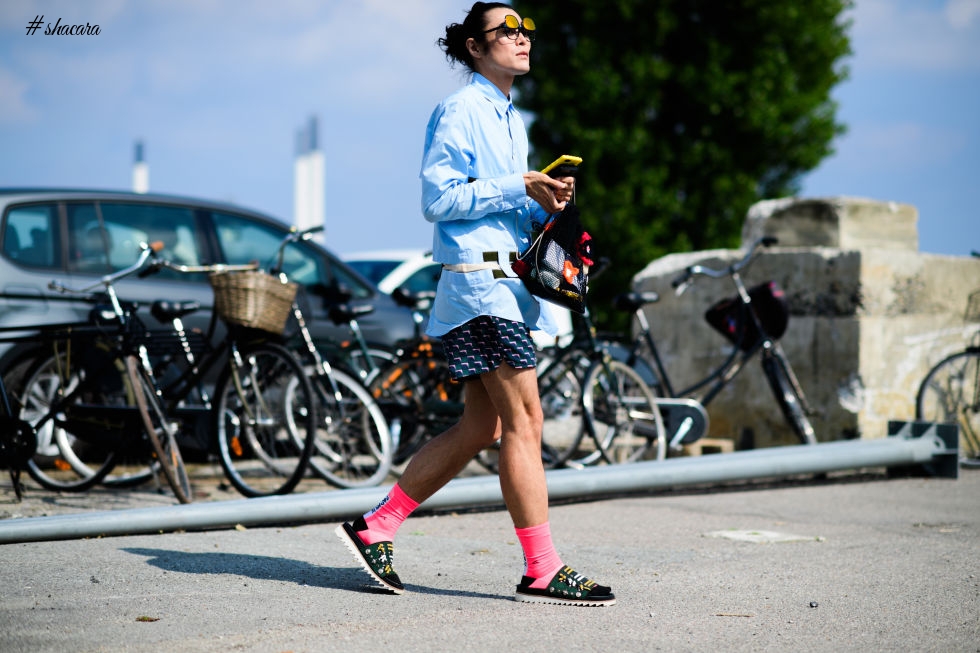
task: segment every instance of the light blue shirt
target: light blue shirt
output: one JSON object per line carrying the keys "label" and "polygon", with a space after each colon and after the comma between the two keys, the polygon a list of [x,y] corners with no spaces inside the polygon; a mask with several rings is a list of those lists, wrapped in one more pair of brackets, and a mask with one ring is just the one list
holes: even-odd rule
{"label": "light blue shirt", "polygon": [[[420,176],[422,184],[422,210],[426,219],[434,224],[433,259],[444,264],[483,263],[485,252],[496,252],[507,274],[511,276],[509,254],[527,249],[532,220],[541,224],[548,217],[540,205],[526,194],[523,174],[527,172],[528,142],[524,122],[508,97],[482,75],[474,72],[470,83],[452,94],[436,107],[427,126]],[[531,328],[554,334],[556,329],[548,311],[541,311],[538,301],[517,278],[494,279],[491,269],[462,273],[443,270],[426,331],[430,336],[440,336],[479,315],[490,315],[525,323]]]}

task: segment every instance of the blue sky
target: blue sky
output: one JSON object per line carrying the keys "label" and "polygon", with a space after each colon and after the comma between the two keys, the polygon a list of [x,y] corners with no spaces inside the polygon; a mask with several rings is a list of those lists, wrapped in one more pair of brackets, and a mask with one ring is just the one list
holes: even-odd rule
{"label": "blue sky", "polygon": [[[326,161],[327,244],[336,251],[429,246],[432,229],[420,216],[417,175],[425,124],[434,104],[464,81],[461,71],[451,69],[434,43],[444,25],[462,19],[470,0],[276,0],[86,0],[14,0],[0,5],[0,186],[41,185],[130,188],[134,141],[144,141],[152,190],[235,202],[291,222],[293,169],[297,133],[314,114],[320,121],[320,142]],[[962,256],[980,245],[980,0],[858,0],[853,14],[851,78],[834,92],[849,132],[836,143],[837,153],[804,179],[802,197],[854,196],[913,204],[919,211],[920,250]],[[99,35],[27,35],[27,24],[42,14],[44,23],[99,25]]]}

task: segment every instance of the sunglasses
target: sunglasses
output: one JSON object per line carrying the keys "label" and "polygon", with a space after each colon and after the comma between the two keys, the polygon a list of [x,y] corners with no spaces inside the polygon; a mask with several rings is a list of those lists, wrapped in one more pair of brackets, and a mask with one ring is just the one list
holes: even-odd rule
{"label": "sunglasses", "polygon": [[508,39],[516,41],[519,33],[524,35],[528,41],[533,41],[536,27],[534,21],[530,18],[524,18],[520,23],[515,15],[507,15],[504,22],[498,26],[484,31],[486,33],[501,30],[503,35]]}

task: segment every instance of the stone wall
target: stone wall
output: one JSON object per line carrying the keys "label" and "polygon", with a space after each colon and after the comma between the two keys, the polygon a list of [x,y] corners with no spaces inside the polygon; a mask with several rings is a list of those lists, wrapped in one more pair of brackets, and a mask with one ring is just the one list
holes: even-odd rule
{"label": "stone wall", "polygon": [[[763,235],[777,236],[779,243],[761,255],[743,276],[747,286],[772,278],[785,290],[791,310],[790,325],[781,342],[814,411],[813,422],[819,440],[885,437],[888,419],[914,419],[916,389],[930,366],[962,345],[980,325],[980,259],[918,253],[917,212],[912,206],[854,198],[790,199],[759,203],[751,209],[743,229],[743,250],[717,250],[669,255],[653,262],[634,277],[634,290],[657,290],[662,301],[645,309],[676,390],[689,386],[724,359],[732,347],[704,321],[704,312],[715,300],[735,294],[732,282],[699,277],[683,296],[675,296],[669,282],[686,267],[698,263],[718,268],[740,259],[749,243]],[[745,369],[708,407],[711,437],[733,438],[739,447],[791,444],[794,440],[756,361]]]}

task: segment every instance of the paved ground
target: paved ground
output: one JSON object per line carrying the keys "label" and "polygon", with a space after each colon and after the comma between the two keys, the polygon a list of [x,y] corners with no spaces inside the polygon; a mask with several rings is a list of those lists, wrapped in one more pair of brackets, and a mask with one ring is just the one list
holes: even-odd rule
{"label": "paved ground", "polygon": [[[957,480],[919,478],[891,479],[872,473],[763,485],[750,484],[651,494],[553,506],[552,529],[564,560],[614,588],[619,604],[606,608],[575,608],[521,604],[512,600],[522,557],[505,511],[490,511],[414,516],[396,540],[396,567],[409,591],[398,597],[374,589],[333,534],[334,523],[0,545],[0,650],[6,653],[58,651],[434,651],[445,650],[596,651],[980,651],[980,473],[964,469]],[[167,496],[141,491],[53,495],[31,488],[26,502],[17,505],[1,480],[0,517],[37,517],[89,510],[121,509],[173,504]],[[200,501],[239,497],[202,486]]]}

